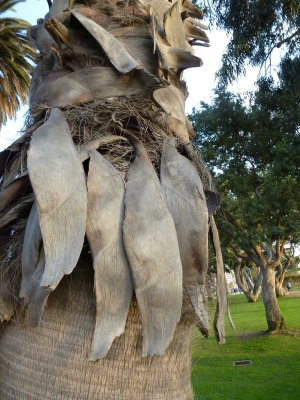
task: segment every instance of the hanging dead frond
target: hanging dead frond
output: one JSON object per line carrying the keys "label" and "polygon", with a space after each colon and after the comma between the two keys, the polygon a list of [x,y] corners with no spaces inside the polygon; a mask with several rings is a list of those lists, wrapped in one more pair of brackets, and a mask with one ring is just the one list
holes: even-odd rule
{"label": "hanging dead frond", "polygon": [[161,163],[161,179],[163,191],[170,211],[174,220],[178,239],[183,271],[183,286],[193,306],[198,319],[201,330],[205,336],[208,336],[209,326],[209,321],[207,312],[205,306],[204,293],[204,289],[208,267],[208,214],[206,201],[201,181],[197,172],[189,160],[179,154],[176,149],[174,141],[167,139],[164,144]]}
{"label": "hanging dead frond", "polygon": [[125,248],[133,276],[135,291],[141,314],[143,329],[143,355],[160,355],[164,353],[172,338],[176,325],[180,318],[182,301],[182,268],[174,223],[163,196],[159,180],[144,148],[140,142],[130,136],[135,148],[135,159],[128,169],[125,198],[125,218],[123,227]]}
{"label": "hanging dead frond", "polygon": [[30,179],[32,184],[36,199],[40,225],[42,234],[46,260],[45,271],[42,278],[41,285],[53,289],[57,286],[63,276],[72,272],[79,258],[84,239],[87,207],[85,178],[82,166],[72,141],[69,129],[63,114],[60,110],[54,109],[46,123],[33,134],[28,157],[28,167]]}
{"label": "hanging dead frond", "polygon": [[114,339],[124,333],[127,316],[133,293],[133,286],[131,274],[125,253],[123,242],[122,228],[124,215],[124,206],[125,184],[119,172],[102,156],[95,149],[89,153],[90,158],[87,187],[88,191],[87,235],[93,258],[93,264],[95,272],[94,281],[96,296],[96,324],[89,359],[94,361],[105,356],[110,348]]}

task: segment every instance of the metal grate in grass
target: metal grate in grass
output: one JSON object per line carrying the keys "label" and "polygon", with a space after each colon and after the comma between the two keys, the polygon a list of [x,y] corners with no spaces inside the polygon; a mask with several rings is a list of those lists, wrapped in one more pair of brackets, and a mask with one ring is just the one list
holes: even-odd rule
{"label": "metal grate in grass", "polygon": [[252,361],[250,360],[236,360],[238,361],[233,361],[233,366],[241,366],[248,365],[252,365]]}

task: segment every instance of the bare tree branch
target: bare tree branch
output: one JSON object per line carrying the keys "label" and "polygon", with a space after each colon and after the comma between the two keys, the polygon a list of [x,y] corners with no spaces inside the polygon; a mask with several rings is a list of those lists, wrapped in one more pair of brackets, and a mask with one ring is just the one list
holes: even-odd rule
{"label": "bare tree branch", "polygon": [[254,284],[251,278],[246,270],[246,268],[243,268],[243,273],[245,281],[250,291],[253,291],[254,287]]}
{"label": "bare tree branch", "polygon": [[285,38],[280,41],[275,45],[273,47],[270,51],[269,54],[276,48],[279,48],[284,44],[288,42],[294,37],[300,34],[300,28],[298,28],[295,32],[286,38]]}
{"label": "bare tree branch", "polygon": [[231,250],[234,254],[237,259],[242,259],[247,260],[247,255],[239,250],[237,247],[230,243],[228,245],[227,243],[227,248]]}
{"label": "bare tree branch", "polygon": [[224,213],[227,220],[229,222],[233,225],[240,230],[245,233],[246,231],[233,217],[229,212],[225,211]]}
{"label": "bare tree branch", "polygon": [[259,269],[261,266],[261,261],[262,261],[257,255],[254,251],[250,251],[246,254],[248,255],[248,259],[249,261],[255,263],[258,267],[259,265]]}
{"label": "bare tree branch", "polygon": [[261,70],[263,66],[271,55],[271,54],[275,48],[280,48],[283,44],[287,43],[291,40],[296,36],[300,34],[300,29],[299,27],[296,31],[289,36],[283,39],[278,42],[271,48],[261,64],[261,65],[259,72],[260,75],[261,71]]}

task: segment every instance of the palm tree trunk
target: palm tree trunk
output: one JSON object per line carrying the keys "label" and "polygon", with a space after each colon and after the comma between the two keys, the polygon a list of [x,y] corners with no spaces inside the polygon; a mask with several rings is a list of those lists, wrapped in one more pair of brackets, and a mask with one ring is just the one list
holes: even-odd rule
{"label": "palm tree trunk", "polygon": [[[27,160],[30,182],[35,195],[38,218],[26,210],[25,253],[23,268],[21,297],[28,306],[27,321],[38,326],[31,328],[9,321],[0,333],[0,399],[56,399],[189,400],[193,398],[190,375],[190,352],[191,324],[196,320],[187,312],[180,318],[182,295],[182,276],[186,270],[193,279],[191,302],[201,317],[207,317],[197,277],[204,274],[201,285],[206,281],[208,242],[202,234],[198,237],[187,223],[188,231],[195,242],[191,259],[181,268],[179,242],[156,172],[160,170],[163,147],[166,137],[173,136],[180,142],[201,173],[205,170],[188,143],[194,133],[184,113],[185,85],[181,80],[182,70],[203,64],[194,54],[190,43],[209,42],[207,37],[195,19],[186,20],[186,15],[201,19],[204,14],[189,0],[172,3],[168,1],[79,1],[55,0],[46,19],[30,29],[29,35],[42,55],[32,78],[29,100],[32,122],[17,147],[20,163],[13,176],[18,177],[23,170],[23,160],[20,155],[27,153],[29,136],[31,137]],[[95,324],[95,309],[109,308],[107,315],[113,319],[117,313],[111,303],[120,303],[122,307],[122,323],[118,320],[113,335],[111,327],[107,329],[112,337],[118,336],[105,357],[96,362],[88,361]],[[182,156],[192,185],[191,200],[203,203],[203,209],[193,208],[203,223],[203,230],[208,233],[208,214],[215,212],[219,196],[210,192],[207,207],[200,177],[194,180],[194,166]],[[92,172],[98,158],[103,158],[110,173],[111,185],[101,193],[108,205],[116,185],[112,176],[120,175],[123,179],[118,192],[122,201],[109,213],[105,207],[99,207],[102,199]],[[223,264],[218,256],[218,312],[214,329],[219,341],[224,342],[224,320],[226,297],[223,288]],[[70,274],[77,262],[87,232],[95,268],[95,288],[97,307],[93,290],[92,262],[80,262],[73,274],[59,282],[65,274]],[[113,293],[121,276],[123,280],[122,290],[129,298],[127,306]],[[107,222],[98,228],[98,217],[89,217],[95,213],[116,217],[113,225]],[[167,254],[166,263],[152,248],[140,244],[149,239]],[[122,335],[133,283],[139,306],[134,299],[128,314],[126,328]],[[111,238],[111,227],[115,240],[110,254],[104,238]],[[147,185],[133,186],[140,171]],[[146,342],[145,354],[163,354],[162,356],[142,357],[142,346]],[[164,232],[165,225],[167,234],[160,236],[167,241],[157,240],[156,232]],[[146,201],[141,201],[145,186],[152,196],[145,196]],[[149,226],[154,214],[156,223],[150,232]],[[50,296],[43,315],[43,310],[48,294],[58,286]],[[170,230],[174,247],[170,258]],[[178,161],[181,157],[171,140]],[[149,262],[153,253],[159,261]],[[185,206],[173,212],[186,212]],[[123,267],[117,262],[119,255],[123,261]],[[190,247],[189,235],[183,238]],[[102,334],[96,337],[101,341],[106,336]],[[98,246],[92,246],[94,236]],[[99,280],[106,290],[100,290]],[[9,198],[10,189],[3,195]]]}
{"label": "palm tree trunk", "polygon": [[93,273],[89,265],[78,267],[71,276],[67,277],[50,297],[40,326],[36,328],[23,327],[19,324],[11,322],[0,331],[0,396],[1,400],[16,399],[106,399],[139,400],[144,399],[167,400],[193,400],[190,373],[190,355],[189,346],[191,335],[191,327],[188,318],[183,317],[177,327],[172,342],[164,356],[142,357],[142,330],[138,308],[135,300],[132,302],[127,321],[125,334],[115,340],[106,358],[95,363],[87,361],[94,328],[95,308],[95,299],[93,295]]}

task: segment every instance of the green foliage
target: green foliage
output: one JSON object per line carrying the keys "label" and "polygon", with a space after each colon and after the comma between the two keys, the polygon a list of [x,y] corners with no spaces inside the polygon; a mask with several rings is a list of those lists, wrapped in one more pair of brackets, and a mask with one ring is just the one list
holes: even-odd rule
{"label": "green foliage", "polygon": [[[255,303],[248,303],[244,295],[234,295],[229,297],[231,313],[238,331],[233,332],[226,322],[226,345],[216,345],[214,337],[206,339],[195,333],[192,349],[193,358],[192,381],[195,394],[195,400],[216,400],[223,399],[238,400],[242,399],[247,400],[297,400],[300,396],[300,390],[298,379],[300,372],[300,344],[299,337],[294,337],[293,334],[276,336],[262,334],[266,328],[265,312],[261,298]],[[300,313],[298,312],[300,304],[300,298],[285,297],[279,299],[280,308],[284,315],[288,326],[293,329],[300,329]],[[232,366],[233,361],[247,359],[252,360],[252,366]],[[213,322],[213,307],[211,307],[211,319]]]}
{"label": "green foliage", "polygon": [[213,172],[223,199],[222,205],[225,217],[231,224],[222,223],[222,238],[224,246],[231,244],[246,251],[263,242],[270,243],[284,239],[297,244],[300,240],[300,117],[299,109],[300,101],[299,83],[296,79],[295,71],[300,72],[300,58],[283,60],[278,85],[271,78],[258,81],[258,90],[248,99],[222,90],[218,90],[211,106],[202,102],[200,111],[194,110],[190,117],[196,132],[196,143],[200,148],[204,158]]}
{"label": "green foliage", "polygon": [[214,0],[211,2],[203,0],[203,3],[210,12],[211,20],[216,23],[217,27],[224,29],[230,37],[230,41],[222,60],[223,65],[219,73],[220,83],[225,85],[229,82],[231,82],[239,75],[244,72],[244,67],[248,61],[251,65],[261,65],[268,59],[275,48],[281,48],[290,58],[299,52],[300,21],[299,4],[298,0],[286,0],[282,1],[276,0]]}
{"label": "green foliage", "polygon": [[0,91],[0,126],[6,123],[7,118],[14,118],[16,112],[20,107],[20,103],[26,103],[30,85],[30,74],[32,70],[32,63],[35,59],[35,52],[28,43],[26,36],[26,29],[30,26],[29,23],[21,19],[4,17],[3,14],[12,10],[14,6],[23,0],[0,0]]}

